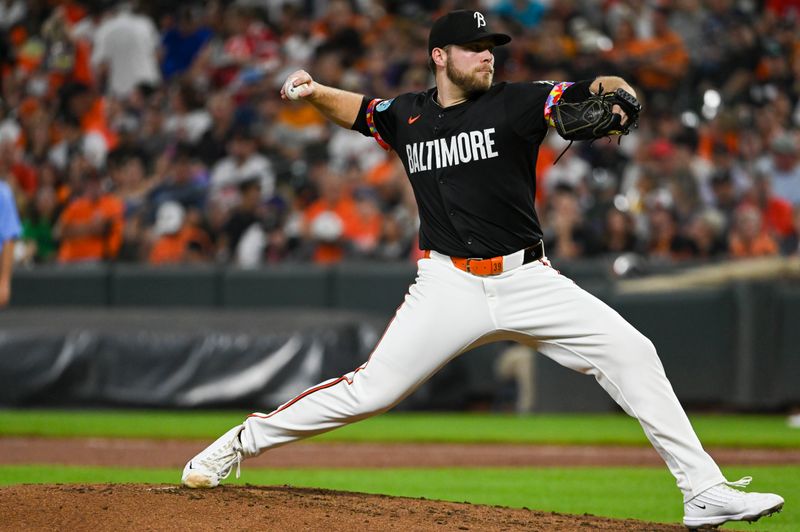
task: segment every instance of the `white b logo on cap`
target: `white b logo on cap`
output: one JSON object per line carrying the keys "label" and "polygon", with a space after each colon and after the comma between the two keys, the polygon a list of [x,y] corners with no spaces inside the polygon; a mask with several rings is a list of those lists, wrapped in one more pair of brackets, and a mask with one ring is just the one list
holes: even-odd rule
{"label": "white b logo on cap", "polygon": [[483,26],[486,26],[485,18],[484,17],[481,13],[476,11],[475,13],[474,11],[474,17],[477,21],[477,27],[479,28]]}

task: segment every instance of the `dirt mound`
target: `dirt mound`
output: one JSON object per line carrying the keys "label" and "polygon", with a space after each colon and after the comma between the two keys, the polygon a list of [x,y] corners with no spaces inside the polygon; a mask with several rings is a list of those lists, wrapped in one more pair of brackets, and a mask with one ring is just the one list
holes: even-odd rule
{"label": "dirt mound", "polygon": [[348,531],[428,531],[432,530],[511,531],[563,531],[586,530],[643,531],[679,531],[684,527],[629,520],[615,520],[586,515],[578,516],[487,506],[291,487],[222,487],[212,490],[201,491],[172,486],[118,484],[110,485],[18,485],[0,489],[0,530],[65,530],[80,531],[117,530],[201,530]]}

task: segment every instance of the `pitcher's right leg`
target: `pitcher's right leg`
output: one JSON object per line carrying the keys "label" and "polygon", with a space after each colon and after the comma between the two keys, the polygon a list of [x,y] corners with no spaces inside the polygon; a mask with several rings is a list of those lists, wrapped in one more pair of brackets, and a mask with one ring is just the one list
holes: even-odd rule
{"label": "pitcher's right leg", "polygon": [[[266,450],[300,439],[316,435],[388,410],[412,392],[449,361],[481,337],[493,331],[494,325],[489,313],[481,279],[457,270],[450,264],[424,258],[419,263],[419,271],[417,279],[367,362],[344,376],[326,381],[305,391],[269,414],[254,414],[188,463],[184,472],[184,483],[191,487],[212,487],[218,484],[243,457],[255,456]],[[204,469],[200,472],[196,471],[198,464]]]}

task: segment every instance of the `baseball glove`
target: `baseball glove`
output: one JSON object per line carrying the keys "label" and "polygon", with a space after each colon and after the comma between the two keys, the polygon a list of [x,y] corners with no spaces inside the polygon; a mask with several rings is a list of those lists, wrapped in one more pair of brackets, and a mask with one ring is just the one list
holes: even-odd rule
{"label": "baseball glove", "polygon": [[[631,129],[637,127],[641,105],[633,95],[620,88],[613,92],[603,93],[602,84],[597,95],[593,95],[581,102],[574,103],[561,101],[553,107],[551,116],[557,131],[561,137],[569,141],[592,140],[612,135],[627,135]],[[621,126],[621,116],[612,112],[612,108],[615,104],[620,106],[627,116],[627,122]]]}

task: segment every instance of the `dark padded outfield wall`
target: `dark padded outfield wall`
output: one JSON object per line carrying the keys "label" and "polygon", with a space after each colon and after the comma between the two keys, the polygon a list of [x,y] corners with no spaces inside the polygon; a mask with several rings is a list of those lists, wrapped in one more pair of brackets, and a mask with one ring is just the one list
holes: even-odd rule
{"label": "dark padded outfield wall", "polygon": [[[368,324],[370,341],[375,342],[415,278],[413,264],[343,264],[330,268],[307,265],[285,265],[268,269],[202,268],[160,269],[115,265],[107,267],[21,269],[14,275],[11,306],[0,314],[0,404],[102,404],[138,406],[239,406],[269,408],[309,386],[352,370],[367,358],[374,344],[353,337]],[[572,275],[602,298],[655,343],[677,395],[685,405],[755,409],[780,409],[798,404],[800,284],[790,278],[721,283],[714,287],[619,293],[604,264],[572,265]],[[504,346],[492,343],[452,362],[399,407],[444,409],[506,408],[513,403],[514,384],[493,374],[494,363]],[[591,378],[574,374],[538,356],[534,378],[536,411],[605,411],[615,408]],[[286,356],[286,348],[295,354],[279,364],[274,357]]]}
{"label": "dark padded outfield wall", "polygon": [[367,358],[378,337],[378,328],[363,317],[342,313],[304,313],[169,309],[39,310],[31,309],[0,313],[0,406],[43,405],[170,407],[228,406],[271,407],[282,403],[323,379],[349,372]]}

